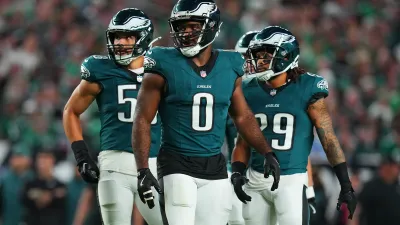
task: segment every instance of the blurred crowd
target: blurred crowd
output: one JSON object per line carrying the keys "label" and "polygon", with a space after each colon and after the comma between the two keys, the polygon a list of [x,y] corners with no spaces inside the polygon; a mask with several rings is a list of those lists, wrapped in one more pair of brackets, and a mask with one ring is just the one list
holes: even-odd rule
{"label": "blurred crowd", "polygon": [[[135,7],[142,9],[151,17],[155,26],[155,37],[163,37],[156,45],[171,46],[168,19],[175,0],[2,0],[0,6],[0,185],[0,225],[17,225],[22,217],[32,224],[45,225],[35,210],[46,210],[56,218],[51,224],[62,224],[57,219],[69,224],[97,224],[97,207],[92,187],[87,187],[75,172],[74,160],[62,126],[62,111],[67,99],[80,81],[80,65],[83,59],[92,54],[106,54],[105,32],[112,16],[122,8]],[[330,94],[327,99],[337,135],[351,167],[353,184],[362,201],[369,201],[368,194],[362,192],[367,181],[373,182],[375,175],[392,173],[395,180],[391,182],[397,185],[400,149],[400,118],[394,119],[400,108],[400,1],[394,0],[218,0],[223,22],[221,33],[215,42],[217,48],[232,49],[240,36],[247,31],[261,29],[269,25],[279,25],[287,28],[295,34],[301,44],[300,66],[311,72],[325,77],[329,83]],[[320,210],[314,224],[322,225],[369,224],[362,220],[363,211],[353,222],[348,222],[342,214],[335,212],[335,201],[340,187],[326,163],[320,143],[316,137],[311,157],[315,166],[315,181]],[[95,102],[81,117],[85,139],[89,143],[93,157],[98,153],[100,123]],[[53,177],[54,183],[38,183],[33,177]],[[77,206],[91,212],[94,219],[90,220],[86,214],[76,213]],[[400,208],[400,200],[390,206],[395,209]],[[48,190],[55,190],[56,195],[50,195]],[[21,192],[23,200],[17,201]]]}

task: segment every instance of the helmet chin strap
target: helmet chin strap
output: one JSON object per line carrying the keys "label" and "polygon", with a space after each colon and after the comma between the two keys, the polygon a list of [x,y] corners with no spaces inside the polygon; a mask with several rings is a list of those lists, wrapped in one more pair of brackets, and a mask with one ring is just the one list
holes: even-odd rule
{"label": "helmet chin strap", "polygon": [[273,77],[275,76],[275,74],[273,70],[267,69],[269,70],[263,71],[265,72],[257,73],[256,75],[257,79],[261,81],[265,81],[265,82],[269,80]]}
{"label": "helmet chin strap", "polygon": [[[119,64],[123,66],[126,66],[130,64],[130,63],[146,53],[146,51],[145,50],[143,54],[136,57],[130,57],[132,56],[128,54],[122,55],[118,60],[116,56],[115,59],[116,57],[115,61]],[[154,46],[151,46],[157,41],[161,39],[163,37],[159,37],[152,40],[149,45],[149,49],[150,49]]]}
{"label": "helmet chin strap", "polygon": [[271,78],[286,72],[287,70],[292,69],[298,67],[298,61],[299,55],[298,55],[293,62],[289,65],[283,70],[280,72],[276,73],[271,69],[269,68],[268,70],[258,73],[254,74],[257,78],[258,80],[263,81],[267,81],[271,79]]}
{"label": "helmet chin strap", "polygon": [[128,65],[133,61],[139,57],[141,56],[133,57],[131,55],[127,54],[120,56],[117,60],[117,57],[115,57],[115,61],[119,64],[123,66],[127,66]]}

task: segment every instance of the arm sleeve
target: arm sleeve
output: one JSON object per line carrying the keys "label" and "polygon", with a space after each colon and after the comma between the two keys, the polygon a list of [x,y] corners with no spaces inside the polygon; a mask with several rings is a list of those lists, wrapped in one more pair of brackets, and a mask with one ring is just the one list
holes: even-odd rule
{"label": "arm sleeve", "polygon": [[328,83],[323,77],[315,75],[313,75],[311,81],[307,84],[309,84],[309,86],[306,93],[306,101],[309,103],[307,104],[312,104],[322,98],[326,98],[329,94]]}

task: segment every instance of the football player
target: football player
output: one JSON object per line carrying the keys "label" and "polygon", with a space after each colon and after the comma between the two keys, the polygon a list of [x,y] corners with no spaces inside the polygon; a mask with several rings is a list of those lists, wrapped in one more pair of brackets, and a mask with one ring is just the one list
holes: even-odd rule
{"label": "football player", "polygon": [[[230,167],[232,152],[234,148],[237,137],[237,132],[235,126],[229,117],[227,121],[226,132],[226,138],[228,150],[227,158],[227,162],[228,174],[231,178],[231,165]],[[313,187],[312,173],[312,169],[310,160],[308,160],[307,168],[307,172],[308,176],[306,178],[305,183],[307,186],[306,194],[308,201],[310,209],[310,215],[316,215],[315,197],[315,193]],[[249,31],[242,36],[238,41],[235,46],[235,50],[243,55],[243,56],[247,61],[249,58],[247,51],[250,42],[253,38],[259,31]],[[233,202],[232,211],[229,220],[229,225],[238,224],[244,224],[242,213],[242,203],[237,197],[233,197]],[[245,76],[247,77],[249,73],[248,69],[253,68],[248,65],[245,69]],[[237,196],[236,195],[233,191],[233,195]]]}
{"label": "football player", "polygon": [[173,8],[169,22],[175,48],[154,48],[146,54],[152,62],[148,67],[139,93],[133,126],[132,141],[138,167],[139,189],[147,198],[152,198],[151,186],[160,187],[148,167],[148,154],[150,146],[150,124],[158,108],[162,123],[162,144],[157,161],[158,167],[158,176],[163,192],[161,208],[166,217],[164,223],[171,225],[226,225],[232,205],[231,185],[228,179],[226,162],[221,152],[221,147],[224,141],[226,120],[229,112],[239,132],[249,144],[265,157],[266,175],[272,173],[274,177],[274,190],[279,186],[279,164],[263,136],[255,119],[244,98],[241,87],[244,60],[238,52],[215,50],[211,45],[218,35],[221,26],[220,12],[213,0],[179,0]]}
{"label": "football player", "polygon": [[[140,10],[135,8],[129,8],[119,11],[111,20],[106,33],[108,56],[93,55],[85,59],[81,66],[81,76],[82,80],[72,94],[64,109],[63,123],[65,132],[69,140],[76,159],[80,174],[85,181],[91,183],[98,183],[98,194],[102,217],[104,224],[117,224],[126,225],[131,224],[132,204],[136,204],[148,224],[153,225],[162,224],[161,216],[158,202],[148,201],[150,208],[143,204],[144,200],[143,196],[138,195],[137,188],[137,170],[131,144],[131,126],[134,119],[133,115],[136,105],[138,92],[141,86],[142,76],[144,72],[144,55],[151,45],[153,36],[153,25],[149,18]],[[100,112],[101,128],[100,134],[101,140],[101,151],[98,158],[100,169],[95,163],[89,156],[89,152],[82,135],[82,128],[80,124],[79,117],[95,99]],[[159,118],[153,115],[151,122],[150,169],[156,173],[156,158],[160,144],[161,129]]]}
{"label": "football player", "polygon": [[[275,225],[277,221],[281,225],[293,225],[308,224],[309,210],[307,202],[305,180],[307,179],[306,170],[309,155],[314,138],[313,127],[315,127],[328,158],[341,184],[341,190],[338,202],[338,208],[342,203],[346,203],[350,214],[348,218],[352,218],[356,205],[356,200],[347,170],[347,166],[343,152],[334,133],[331,121],[324,98],[328,96],[328,84],[326,80],[319,76],[306,72],[298,66],[298,62],[300,54],[299,45],[292,33],[285,29],[275,26],[270,26],[257,33],[248,47],[249,63],[252,67],[249,71],[254,71],[253,76],[243,82],[243,91],[248,104],[260,122],[262,132],[269,141],[280,163],[281,177],[280,189],[270,192],[270,188],[273,184],[271,179],[264,179],[263,158],[239,135],[232,156],[232,164],[233,172],[231,179],[238,197],[243,201],[252,200],[243,205],[243,215],[246,225],[265,224]],[[242,189],[242,180],[246,180],[244,172],[251,157],[251,161],[246,176],[249,181],[245,186],[246,193]]]}

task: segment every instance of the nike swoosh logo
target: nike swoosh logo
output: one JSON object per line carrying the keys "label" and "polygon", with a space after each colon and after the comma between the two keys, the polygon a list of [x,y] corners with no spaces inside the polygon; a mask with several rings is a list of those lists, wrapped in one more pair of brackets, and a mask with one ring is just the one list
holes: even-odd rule
{"label": "nike swoosh logo", "polygon": [[140,184],[140,186],[143,186],[143,182],[147,175],[145,175],[141,181]]}

